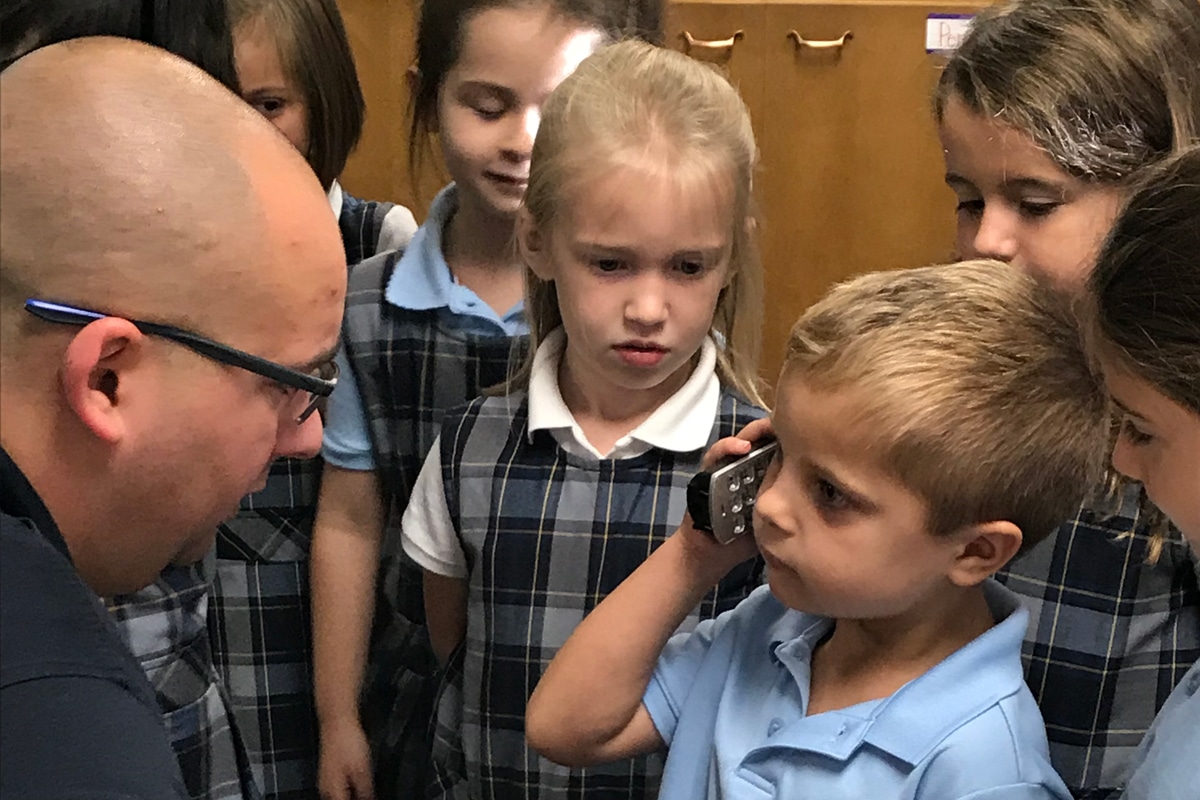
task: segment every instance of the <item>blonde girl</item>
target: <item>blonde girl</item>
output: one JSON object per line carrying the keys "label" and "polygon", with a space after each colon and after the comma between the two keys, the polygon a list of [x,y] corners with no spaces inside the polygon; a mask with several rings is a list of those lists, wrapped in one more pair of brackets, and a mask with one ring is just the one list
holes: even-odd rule
{"label": "blonde girl", "polygon": [[[438,697],[434,761],[439,796],[512,797],[535,785],[541,798],[655,798],[663,764],[654,755],[575,772],[538,757],[524,739],[524,707],[543,670],[580,620],[665,540],[683,518],[686,485],[710,444],[762,416],[756,381],[762,271],[754,246],[751,180],[757,154],[748,116],[735,90],[715,72],[673,51],[630,41],[603,49],[582,63],[548,100],[533,150],[529,186],[517,221],[532,344],[528,358],[504,392],[446,413],[438,442],[424,464],[401,528],[405,552],[425,570],[426,611],[433,648],[448,668]],[[689,617],[689,625],[733,607],[760,582],[762,562],[750,561],[715,587]]]}

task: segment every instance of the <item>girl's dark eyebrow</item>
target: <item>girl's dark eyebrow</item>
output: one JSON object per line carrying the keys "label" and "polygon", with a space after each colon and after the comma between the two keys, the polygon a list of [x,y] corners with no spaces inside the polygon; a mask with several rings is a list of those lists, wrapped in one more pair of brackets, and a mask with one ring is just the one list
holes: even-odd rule
{"label": "girl's dark eyebrow", "polygon": [[1059,183],[1032,177],[1013,177],[1015,178],[1006,179],[1004,185],[1009,188],[1045,192],[1058,195],[1062,195],[1066,194],[1066,187]]}
{"label": "girl's dark eyebrow", "polygon": [[[599,243],[587,241],[579,241],[575,245],[580,252],[593,255],[599,254],[626,257],[638,254],[636,249],[617,245],[606,245]],[[728,246],[709,248],[692,248],[680,250],[672,254],[672,258],[693,258],[717,260],[726,252]]]}
{"label": "girl's dark eyebrow", "polygon": [[[1025,176],[1007,177],[1003,184],[1006,189],[1046,192],[1057,195],[1066,195],[1066,187],[1058,183],[1039,178]],[[975,184],[966,178],[956,173],[946,172],[944,179],[945,183],[952,188],[957,187],[977,191]]]}
{"label": "girl's dark eyebrow", "polygon": [[483,80],[464,80],[458,87],[460,92],[464,90],[473,91],[483,91],[511,101],[516,95],[510,88]]}
{"label": "girl's dark eyebrow", "polygon": [[1116,397],[1110,394],[1110,398],[1115,406],[1127,415],[1135,417],[1144,422],[1148,422],[1146,417],[1128,406]]}
{"label": "girl's dark eyebrow", "polygon": [[970,181],[964,177],[956,173],[951,172],[947,172],[944,178],[944,182],[951,187],[957,186],[974,190],[976,189],[975,185]]}

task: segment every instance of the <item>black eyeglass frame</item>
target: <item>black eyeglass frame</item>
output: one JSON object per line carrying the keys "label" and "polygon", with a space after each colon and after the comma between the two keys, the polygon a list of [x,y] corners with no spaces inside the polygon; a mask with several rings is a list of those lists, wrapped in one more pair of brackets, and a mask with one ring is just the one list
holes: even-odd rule
{"label": "black eyeglass frame", "polygon": [[311,394],[310,402],[295,421],[302,424],[319,406],[321,401],[332,393],[338,381],[338,370],[336,362],[328,362],[332,377],[327,379],[305,373],[218,342],[184,329],[169,325],[128,318],[31,298],[25,301],[25,310],[43,321],[80,326],[108,317],[125,319],[143,333],[176,342],[211,360],[239,368],[269,379],[285,386],[305,391]]}

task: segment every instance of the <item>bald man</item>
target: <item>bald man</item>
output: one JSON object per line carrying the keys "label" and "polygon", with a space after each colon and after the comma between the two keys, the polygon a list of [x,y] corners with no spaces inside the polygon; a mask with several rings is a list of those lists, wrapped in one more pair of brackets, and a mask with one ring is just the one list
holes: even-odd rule
{"label": "bald man", "polygon": [[271,461],[280,456],[312,456],[320,447],[321,427],[315,406],[337,380],[330,361],[338,340],[346,277],[344,251],[321,186],[298,153],[262,117],[191,65],[154,48],[122,40],[86,38],[37,50],[0,74],[0,599],[0,798],[170,798],[183,796],[179,776],[152,691],[97,598],[145,587],[169,563],[192,563],[211,548],[217,523],[234,512],[242,495],[263,485]]}

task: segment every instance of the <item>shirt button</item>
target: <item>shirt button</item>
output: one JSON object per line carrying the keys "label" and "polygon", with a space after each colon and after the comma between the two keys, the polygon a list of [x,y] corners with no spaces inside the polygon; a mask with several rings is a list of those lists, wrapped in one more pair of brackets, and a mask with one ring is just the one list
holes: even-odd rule
{"label": "shirt button", "polygon": [[845,735],[848,729],[847,725],[843,723],[840,728],[837,735],[839,738]]}
{"label": "shirt button", "polygon": [[777,718],[773,718],[769,724],[767,731],[767,736],[773,736],[781,729],[783,724],[781,719]]}

